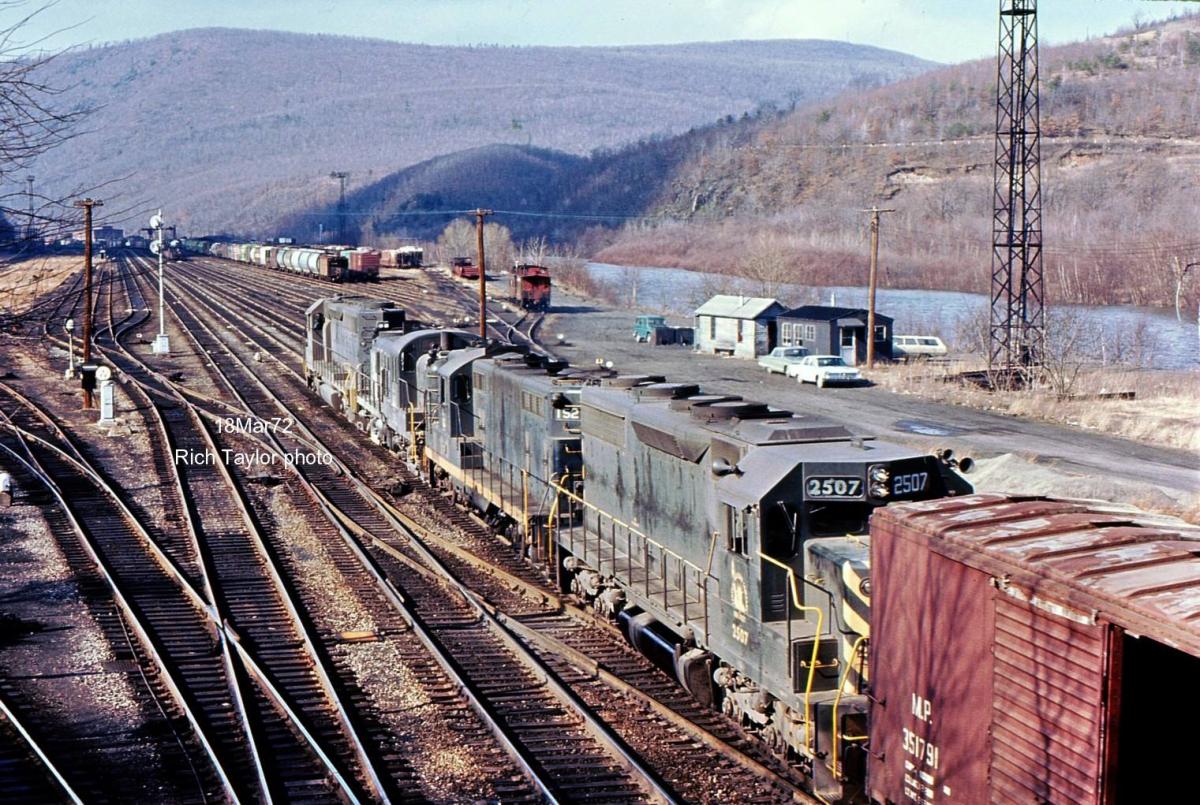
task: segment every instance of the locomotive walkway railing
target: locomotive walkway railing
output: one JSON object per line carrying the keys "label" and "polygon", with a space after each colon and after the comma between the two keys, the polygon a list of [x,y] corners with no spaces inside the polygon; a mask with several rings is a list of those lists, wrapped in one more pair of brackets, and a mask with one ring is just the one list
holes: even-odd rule
{"label": "locomotive walkway railing", "polygon": [[715,580],[708,568],[702,568],[628,523],[596,506],[555,480],[551,484],[559,499],[579,508],[579,521],[572,519],[563,524],[550,517],[552,528],[557,529],[559,542],[566,545],[572,554],[603,575],[610,575],[621,579],[628,587],[641,589],[644,596],[667,614],[693,629],[702,624],[702,632],[706,639],[710,633],[709,602],[709,583]]}

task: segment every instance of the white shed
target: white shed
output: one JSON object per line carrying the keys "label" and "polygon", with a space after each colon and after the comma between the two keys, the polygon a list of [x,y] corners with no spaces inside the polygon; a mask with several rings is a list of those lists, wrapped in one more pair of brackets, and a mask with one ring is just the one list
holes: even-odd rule
{"label": "white shed", "polygon": [[697,351],[715,354],[728,354],[736,357],[753,358],[769,352],[776,344],[776,316],[786,309],[776,299],[749,297],[734,295],[715,295],[696,310],[695,341]]}

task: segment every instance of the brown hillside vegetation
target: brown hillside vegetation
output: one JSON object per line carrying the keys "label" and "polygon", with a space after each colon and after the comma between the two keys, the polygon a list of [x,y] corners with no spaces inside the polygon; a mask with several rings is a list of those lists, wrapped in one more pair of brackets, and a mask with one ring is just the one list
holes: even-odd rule
{"label": "brown hillside vegetation", "polygon": [[[866,207],[877,204],[898,209],[884,220],[881,254],[885,282],[891,286],[986,290],[990,264],[995,62],[979,61],[933,72],[889,86],[806,107],[755,128],[745,144],[715,142],[686,161],[666,180],[656,210],[669,223],[629,226],[595,257],[607,262],[675,266],[744,273],[748,253],[765,248],[786,254],[791,280],[817,284],[863,284],[866,276]],[[1087,42],[1041,49],[1042,170],[1046,283],[1052,300],[1172,305],[1177,266],[1200,259],[1200,236],[1194,232],[1200,177],[1200,16],[1192,16]],[[1187,306],[1194,307],[1199,294],[1191,289]]]}

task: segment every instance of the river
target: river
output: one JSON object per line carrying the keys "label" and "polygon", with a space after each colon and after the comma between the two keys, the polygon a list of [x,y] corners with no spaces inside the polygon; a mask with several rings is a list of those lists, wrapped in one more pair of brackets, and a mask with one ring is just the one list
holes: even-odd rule
{"label": "river", "polygon": [[[1200,367],[1200,334],[1194,312],[1185,314],[1183,322],[1177,321],[1173,311],[1147,307],[1064,305],[1047,312],[1053,322],[1059,316],[1086,334],[1088,358],[1109,362],[1122,360],[1161,369],[1195,369]],[[761,287],[751,281],[728,276],[672,268],[620,266],[602,263],[588,263],[590,275],[608,285],[627,288],[637,279],[637,308],[668,315],[687,316],[706,298],[714,293],[740,293],[756,296]],[[978,294],[949,291],[881,289],[877,291],[876,311],[893,318],[896,333],[938,335],[954,348],[966,349],[973,322],[982,322],[989,304],[988,297]],[[773,295],[785,304],[834,304],[847,307],[866,308],[868,290],[864,287],[816,287],[782,284]]]}

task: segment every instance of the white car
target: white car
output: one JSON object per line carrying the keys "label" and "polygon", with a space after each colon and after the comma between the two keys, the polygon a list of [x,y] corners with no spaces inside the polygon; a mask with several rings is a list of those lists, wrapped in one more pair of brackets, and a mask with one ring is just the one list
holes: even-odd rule
{"label": "white car", "polygon": [[787,368],[787,375],[797,378],[800,383],[811,382],[820,388],[833,383],[857,383],[862,379],[858,370],[851,366],[847,365],[841,357],[832,355],[810,355],[803,358],[796,364]]}
{"label": "white car", "polygon": [[768,354],[759,359],[758,365],[764,368],[770,373],[786,374],[790,367],[799,363],[808,353],[807,349],[800,347],[776,347]]}
{"label": "white car", "polygon": [[894,337],[892,349],[894,358],[903,360],[922,359],[945,356],[948,351],[946,346],[940,338],[933,336],[899,335]]}

